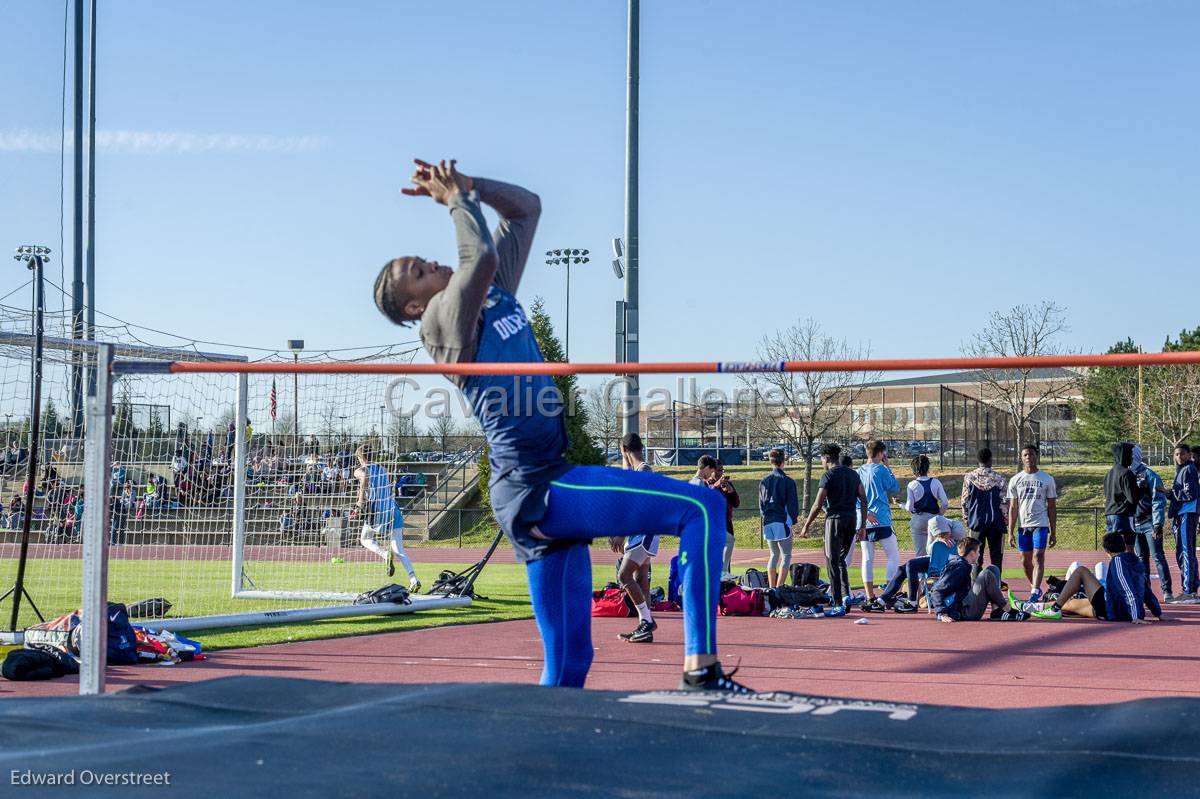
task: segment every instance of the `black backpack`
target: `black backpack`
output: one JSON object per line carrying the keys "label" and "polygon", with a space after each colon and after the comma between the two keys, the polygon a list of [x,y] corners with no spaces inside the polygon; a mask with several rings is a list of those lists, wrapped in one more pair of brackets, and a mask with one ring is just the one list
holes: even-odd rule
{"label": "black backpack", "polygon": [[159,597],[140,601],[130,604],[127,608],[129,619],[164,618],[171,609],[173,605],[164,598]]}
{"label": "black backpack", "polygon": [[475,591],[473,586],[467,591],[475,568],[459,573],[448,570],[441,571],[428,592],[431,595],[454,596],[466,596],[474,600],[487,600],[487,598]]}
{"label": "black backpack", "polygon": [[[107,612],[108,625],[107,658],[108,664],[137,664],[139,660],[136,634],[130,622],[126,606],[120,603],[109,602]],[[76,628],[73,634],[77,638],[82,632],[82,626]]]}
{"label": "black backpack", "polygon": [[396,584],[391,584],[360,594],[353,602],[357,605],[390,603],[399,604],[411,604],[408,589]]}
{"label": "black backpack", "polygon": [[0,669],[0,673],[4,678],[15,681],[45,680],[79,672],[79,664],[77,658],[70,654],[56,649],[37,647],[13,650],[8,653]]}
{"label": "black backpack", "polygon": [[766,598],[772,610],[779,608],[810,607],[831,603],[831,598],[825,591],[815,586],[794,587],[790,586],[781,586],[766,592]]}
{"label": "black backpack", "polygon": [[808,586],[817,587],[820,583],[820,572],[819,567],[814,564],[806,563],[793,563],[790,568],[790,574],[792,585],[797,588]]}
{"label": "black backpack", "polygon": [[749,589],[765,589],[769,586],[765,574],[761,571],[754,568],[749,568],[746,572],[737,582],[741,587]]}

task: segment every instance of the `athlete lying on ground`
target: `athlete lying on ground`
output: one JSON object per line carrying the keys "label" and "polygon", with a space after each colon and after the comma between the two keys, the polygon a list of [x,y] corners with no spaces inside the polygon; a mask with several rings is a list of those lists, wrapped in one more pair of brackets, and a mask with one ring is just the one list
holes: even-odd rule
{"label": "athlete lying on ground", "polygon": [[[1057,599],[1048,603],[1024,603],[1024,609],[1039,619],[1059,619],[1065,614],[1102,620],[1125,621],[1137,624],[1148,624],[1145,611],[1148,606],[1154,618],[1161,620],[1162,610],[1153,592],[1149,590],[1140,558],[1128,550],[1124,532],[1110,532],[1103,538],[1103,547],[1111,556],[1102,581],[1088,567],[1080,566],[1069,573]],[[1085,597],[1076,597],[1081,590]]]}

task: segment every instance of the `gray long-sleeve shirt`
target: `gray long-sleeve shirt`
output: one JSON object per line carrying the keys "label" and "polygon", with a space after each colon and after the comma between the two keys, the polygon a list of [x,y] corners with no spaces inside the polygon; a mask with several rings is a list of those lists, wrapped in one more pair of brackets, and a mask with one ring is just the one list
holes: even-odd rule
{"label": "gray long-sleeve shirt", "polygon": [[[421,320],[421,340],[433,359],[439,363],[473,362],[477,351],[481,313],[492,283],[514,295],[521,280],[541,211],[538,195],[518,186],[488,179],[474,178],[474,190],[469,193],[458,193],[450,200],[449,209],[454,223],[459,253],[459,266],[446,288],[431,300]],[[486,203],[498,212],[500,220],[493,235],[489,233],[479,202]],[[462,389],[465,378],[452,375],[451,380]]]}

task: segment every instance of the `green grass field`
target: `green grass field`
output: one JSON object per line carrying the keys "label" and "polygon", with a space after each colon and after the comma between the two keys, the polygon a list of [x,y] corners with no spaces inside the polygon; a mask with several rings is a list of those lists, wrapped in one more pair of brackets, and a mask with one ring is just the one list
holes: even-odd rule
{"label": "green grass field", "polygon": [[[532,618],[524,565],[490,562],[475,585],[477,591],[488,599],[475,601],[471,607],[424,611],[409,615],[346,619],[187,633],[211,650],[454,625]],[[305,605],[265,600],[234,600],[229,595],[229,569],[226,563],[191,561],[128,561],[113,561],[110,568],[109,597],[112,601],[130,602],[160,596],[180,602],[171,615],[202,615],[247,612]],[[34,601],[49,619],[77,608],[82,569],[78,561],[30,561],[26,583]],[[295,565],[275,563],[272,570],[257,571],[260,579],[274,578],[275,582],[263,583],[278,589],[308,587],[297,584]],[[377,564],[341,564],[335,568],[356,572],[363,584],[371,586],[385,582]],[[614,578],[612,565],[593,565],[593,585],[597,589]],[[420,564],[420,572],[428,581],[442,569],[463,570],[463,564],[426,564]],[[15,577],[16,560],[0,560],[0,582],[10,586]],[[668,571],[665,562],[655,569],[653,584],[665,587]],[[38,621],[26,603],[22,602],[21,627]],[[1005,578],[1020,578],[1020,569],[1005,569]],[[885,583],[882,563],[876,569],[877,585]],[[858,583],[858,568],[851,569],[852,582]],[[1,609],[6,619],[12,605],[5,603]],[[179,581],[186,574],[187,584]]]}

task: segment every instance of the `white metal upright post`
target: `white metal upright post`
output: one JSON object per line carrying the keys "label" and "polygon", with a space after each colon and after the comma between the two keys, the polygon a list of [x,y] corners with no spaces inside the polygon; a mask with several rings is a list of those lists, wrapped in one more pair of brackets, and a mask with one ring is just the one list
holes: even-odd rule
{"label": "white metal upright post", "polygon": [[79,694],[84,695],[104,693],[108,627],[107,608],[107,563],[110,514],[112,397],[112,374],[113,346],[101,343],[96,350],[96,379],[87,403],[85,453],[83,542],[82,631]]}
{"label": "white metal upright post", "polygon": [[234,515],[232,535],[232,581],[231,586],[232,596],[237,596],[243,587],[244,549],[246,533],[246,462],[249,443],[246,438],[248,410],[248,375],[240,372],[237,377],[236,418],[234,469]]}

